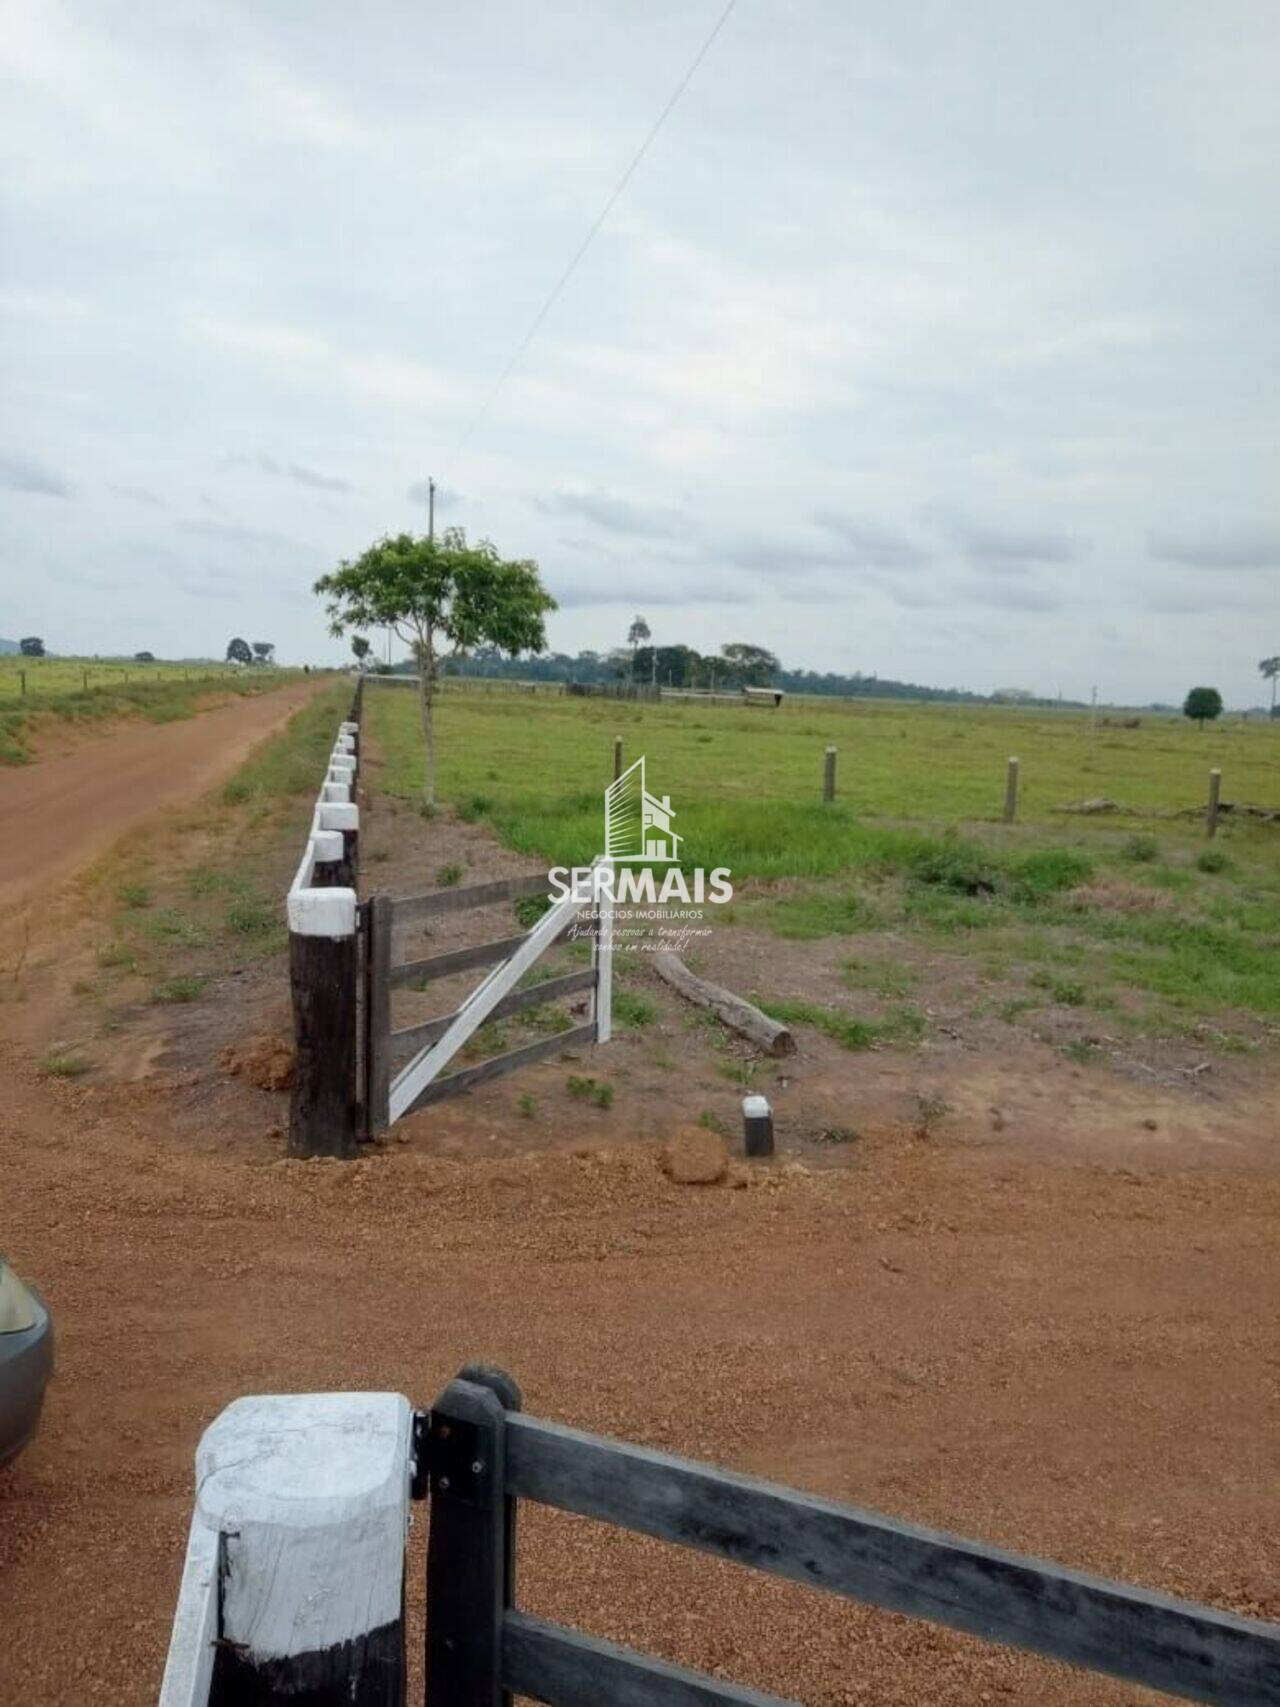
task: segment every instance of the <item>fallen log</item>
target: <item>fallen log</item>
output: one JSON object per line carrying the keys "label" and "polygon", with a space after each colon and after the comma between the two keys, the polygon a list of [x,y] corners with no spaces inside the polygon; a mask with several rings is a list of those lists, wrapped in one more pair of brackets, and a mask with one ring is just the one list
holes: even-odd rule
{"label": "fallen log", "polygon": [[724,1025],[740,1034],[765,1053],[776,1056],[794,1053],[796,1046],[791,1031],[742,998],[693,974],[674,952],[664,951],[654,955],[654,967],[660,977],[691,1003],[709,1009]]}

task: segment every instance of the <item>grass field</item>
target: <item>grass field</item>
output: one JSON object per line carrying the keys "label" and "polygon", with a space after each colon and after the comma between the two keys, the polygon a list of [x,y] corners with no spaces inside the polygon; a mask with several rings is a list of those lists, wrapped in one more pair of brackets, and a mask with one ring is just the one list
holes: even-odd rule
{"label": "grass field", "polygon": [[[1106,1014],[1109,1028],[1178,1033],[1212,1015],[1227,1046],[1252,1046],[1280,1009],[1280,826],[1227,816],[1211,848],[1198,818],[1181,815],[1203,804],[1211,765],[1223,771],[1223,800],[1280,808],[1280,727],[1236,721],[1203,730],[1180,719],[1145,718],[1137,729],[1091,726],[1087,714],[873,703],[793,704],[779,711],[684,704],[637,704],[463,691],[446,694],[438,708],[441,794],[464,817],[486,821],[509,846],[556,863],[586,863],[600,850],[602,790],[611,775],[613,737],[623,736],[625,763],[645,753],[651,791],[672,795],[685,866],[729,866],[740,897],[730,909],[709,908],[713,922],[742,924],[794,941],[845,938],[900,943],[970,960],[991,987],[984,997],[1011,1023],[1051,1007]],[[367,718],[386,761],[381,786],[407,800],[416,796],[422,756],[413,692],[374,686],[366,696]],[[1018,824],[1000,823],[1006,759],[1018,755],[1023,782]],[[829,743],[839,752],[838,802],[820,802],[823,753]],[[1104,795],[1126,810],[1094,817],[1060,813],[1054,808]]]}
{"label": "grass field", "polygon": [[215,664],[123,663],[67,658],[32,659],[3,654],[0,658],[0,764],[26,763],[30,756],[30,737],[43,721],[93,722],[124,716],[137,716],[157,723],[190,716],[197,702],[212,693],[241,695],[269,691],[299,672],[274,669],[235,669]]}

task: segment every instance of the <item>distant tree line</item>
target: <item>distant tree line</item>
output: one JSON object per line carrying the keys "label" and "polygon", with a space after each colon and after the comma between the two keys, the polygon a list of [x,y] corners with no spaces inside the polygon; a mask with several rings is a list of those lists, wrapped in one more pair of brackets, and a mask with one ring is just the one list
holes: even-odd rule
{"label": "distant tree line", "polygon": [[[514,679],[544,682],[610,682],[627,679],[680,689],[733,690],[743,686],[772,685],[793,693],[838,697],[901,699],[972,703],[1065,704],[1079,706],[1081,702],[1036,697],[1023,691],[985,695],[953,687],[940,688],[859,672],[820,672],[784,666],[765,648],[739,642],[725,644],[717,654],[704,654],[685,644],[657,646],[639,644],[609,651],[552,652],[512,659],[489,647],[475,647],[467,655],[442,658],[440,672],[447,677]],[[412,661],[392,666],[395,673],[413,673]]]}

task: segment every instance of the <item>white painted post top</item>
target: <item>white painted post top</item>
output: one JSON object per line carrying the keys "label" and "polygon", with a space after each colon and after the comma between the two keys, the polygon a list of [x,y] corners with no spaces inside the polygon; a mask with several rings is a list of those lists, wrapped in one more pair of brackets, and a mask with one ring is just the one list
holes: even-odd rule
{"label": "white painted post top", "polygon": [[742,1103],[743,1116],[747,1119],[756,1119],[768,1117],[771,1113],[770,1104],[765,1096],[758,1094],[752,1094],[744,1097]]}
{"label": "white painted post top", "polygon": [[356,927],[357,896],[354,888],[334,886],[330,887],[294,887],[289,893],[287,900],[287,914],[289,930],[297,935],[334,938],[351,937]]}
{"label": "white painted post top", "polygon": [[317,828],[325,830],[359,831],[359,808],[357,804],[322,801],[317,806]]}
{"label": "white painted post top", "polygon": [[205,1433],[196,1455],[196,1525],[229,1536],[222,1628],[229,1639],[245,1644],[255,1660],[277,1659],[317,1651],[365,1635],[399,1619],[409,1508],[412,1408],[406,1397],[391,1392],[244,1397],[228,1407]]}

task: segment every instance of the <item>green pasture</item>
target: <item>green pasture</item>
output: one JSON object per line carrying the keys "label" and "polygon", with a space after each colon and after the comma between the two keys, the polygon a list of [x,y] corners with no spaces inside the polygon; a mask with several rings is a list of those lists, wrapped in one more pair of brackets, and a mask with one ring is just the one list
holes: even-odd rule
{"label": "green pasture", "polygon": [[268,691],[299,674],[274,668],[238,668],[218,664],[138,663],[65,658],[31,659],[12,654],[0,656],[0,764],[24,763],[30,757],[29,738],[42,721],[92,722],[131,715],[159,723],[191,716],[198,701],[212,692],[242,695]]}
{"label": "green pasture", "polygon": [[[1103,795],[1134,812],[1139,823],[1204,803],[1211,767],[1223,770],[1222,798],[1280,807],[1280,725],[1226,719],[1203,730],[1181,718],[1146,717],[1136,729],[1090,725],[1089,715],[961,706],[807,701],[773,709],[684,702],[643,703],[453,689],[437,703],[442,795],[461,806],[476,798],[514,844],[549,857],[586,859],[599,849],[600,791],[610,778],[614,735],[623,739],[624,764],[645,753],[650,790],[672,797],[689,864],[733,863],[765,876],[840,869],[849,823],[873,820],[935,826],[1000,819],[1008,757],[1021,760],[1019,820],[1068,828],[1082,823],[1054,808]],[[416,792],[421,750],[416,699],[411,689],[370,685],[367,697],[375,733],[388,755],[387,788],[410,799]],[[838,780],[835,814],[821,806],[823,755],[828,744],[837,748]]]}
{"label": "green pasture", "polygon": [[[974,1003],[1032,1030],[1049,1009],[1118,1032],[1191,1030],[1215,1015],[1223,1038],[1253,1047],[1260,1034],[1232,1031],[1238,1020],[1261,1021],[1268,1036],[1280,1011],[1280,825],[1226,815],[1210,848],[1199,816],[1212,766],[1222,768],[1222,800],[1280,808],[1280,727],[1235,719],[1201,730],[1182,719],[1144,716],[1137,728],[1093,726],[1089,714],[874,702],[797,702],[776,710],[683,702],[637,703],[454,689],[437,706],[440,796],[465,818],[486,821],[509,846],[558,864],[587,863],[601,848],[603,789],[612,776],[613,739],[622,736],[625,764],[644,753],[650,792],[671,795],[685,866],[730,866],[739,899],[714,916],[795,940],[846,940],[874,950],[859,974],[849,973],[850,1002],[823,1022],[828,1034],[852,1039],[904,1033],[886,996],[895,983],[893,944],[903,941],[964,967]],[[366,723],[384,763],[378,786],[407,800],[419,794],[422,748],[415,693],[373,684],[365,691]],[[1019,757],[1022,782],[1018,823],[1001,823],[1008,756]],[[837,801],[821,802],[823,753],[829,743],[838,749]],[[1122,812],[1089,817],[1055,809],[1098,796],[1116,801]]]}

